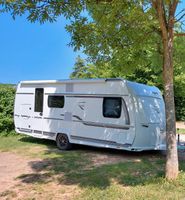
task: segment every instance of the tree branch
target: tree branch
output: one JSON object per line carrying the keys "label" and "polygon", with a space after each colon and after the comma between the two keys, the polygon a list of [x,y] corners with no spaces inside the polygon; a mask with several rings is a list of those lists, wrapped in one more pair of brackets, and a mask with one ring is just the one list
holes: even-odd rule
{"label": "tree branch", "polygon": [[174,33],[174,36],[181,36],[181,37],[185,36],[185,33]]}
{"label": "tree branch", "polygon": [[185,12],[180,18],[175,21],[175,22],[179,22],[182,18],[183,19],[184,16],[185,18]]}
{"label": "tree branch", "polygon": [[168,25],[166,21],[166,17],[164,11],[165,8],[164,7],[163,1],[161,0],[152,0],[152,4],[157,13],[157,18],[158,18],[162,33],[164,39],[167,39],[168,33],[167,34],[167,29]]}
{"label": "tree branch", "polygon": [[181,14],[181,13],[185,11],[185,8],[181,10],[175,17],[175,18]]}

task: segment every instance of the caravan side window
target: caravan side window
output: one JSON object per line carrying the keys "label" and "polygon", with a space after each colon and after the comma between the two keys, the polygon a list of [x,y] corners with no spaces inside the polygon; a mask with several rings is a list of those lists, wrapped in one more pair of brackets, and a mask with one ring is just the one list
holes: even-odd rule
{"label": "caravan side window", "polygon": [[64,96],[48,96],[48,107],[53,108],[63,108],[64,106]]}
{"label": "caravan side window", "polygon": [[119,98],[115,97],[105,97],[103,101],[103,116],[109,118],[120,118],[121,114],[122,101],[121,98],[117,97]]}
{"label": "caravan side window", "polygon": [[44,89],[42,88],[36,88],[35,91],[35,102],[34,111],[37,112],[43,112],[43,99]]}

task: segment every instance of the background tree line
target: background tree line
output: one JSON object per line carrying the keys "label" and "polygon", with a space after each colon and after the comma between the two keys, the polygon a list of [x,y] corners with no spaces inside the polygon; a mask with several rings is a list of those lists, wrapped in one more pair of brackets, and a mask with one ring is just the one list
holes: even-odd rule
{"label": "background tree line", "polygon": [[[76,58],[76,62],[74,66],[73,71],[70,76],[71,79],[80,78],[112,78],[121,77],[133,81],[146,84],[151,85],[157,86],[161,91],[163,93],[162,73],[162,69],[160,67],[162,60],[159,50],[157,45],[156,49],[152,49],[152,51],[146,51],[144,57],[139,59],[147,60],[151,61],[145,66],[137,64],[137,57],[132,57],[132,62],[136,66],[131,66],[132,70],[128,69],[127,71],[119,70],[109,62],[103,63],[102,62],[98,63],[88,63],[88,60],[84,59],[79,56]],[[175,46],[174,55],[174,83],[175,90],[174,88],[175,93],[174,98],[175,96],[176,114],[176,118],[179,122],[185,120],[185,72],[184,74],[185,66],[185,58],[184,60],[185,51],[184,47],[185,43],[185,37],[176,37],[174,42]],[[121,68],[124,68],[124,65],[128,58],[129,57],[125,57],[123,61],[119,60]],[[150,49],[152,47],[147,47]]]}
{"label": "background tree line", "polygon": [[0,132],[6,134],[11,134],[14,129],[13,116],[14,101],[15,95],[15,86],[12,85],[0,84]]}

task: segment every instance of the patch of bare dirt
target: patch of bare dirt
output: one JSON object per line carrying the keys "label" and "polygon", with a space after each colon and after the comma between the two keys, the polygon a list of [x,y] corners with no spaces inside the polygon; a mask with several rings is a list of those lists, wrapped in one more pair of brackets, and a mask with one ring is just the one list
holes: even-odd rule
{"label": "patch of bare dirt", "polygon": [[130,157],[121,155],[109,154],[105,153],[99,154],[98,154],[93,153],[88,156],[91,156],[92,166],[94,167],[95,165],[95,167],[108,164],[113,164],[121,162],[126,162],[130,161],[135,162],[140,162],[141,160],[137,158]]}
{"label": "patch of bare dirt", "polygon": [[181,121],[177,122],[176,123],[176,128],[183,129],[185,129],[185,122],[179,122]]}
{"label": "patch of bare dirt", "polygon": [[5,152],[0,152],[0,192],[2,192],[6,190],[12,186],[18,183],[17,179],[15,178],[24,172],[29,173],[33,172],[32,171],[32,170],[28,165],[28,161],[27,159],[17,155],[15,153]]}
{"label": "patch of bare dirt", "polygon": [[[47,172],[43,170],[40,171],[39,169],[43,169],[44,167],[40,159],[28,159],[27,157],[21,156],[11,152],[0,152],[0,200],[17,199],[21,200],[28,199],[37,199],[41,200],[50,199],[54,200],[57,199],[67,200],[74,199],[76,195],[80,194],[80,190],[77,185],[70,185],[60,184],[56,181],[58,177],[52,176]],[[41,163],[34,168],[29,164],[34,162],[37,163]]]}

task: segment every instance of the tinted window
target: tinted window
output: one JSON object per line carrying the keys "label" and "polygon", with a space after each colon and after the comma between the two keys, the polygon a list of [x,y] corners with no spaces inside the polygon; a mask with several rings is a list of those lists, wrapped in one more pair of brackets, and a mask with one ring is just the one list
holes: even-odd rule
{"label": "tinted window", "polygon": [[34,111],[37,112],[43,112],[43,97],[44,89],[42,88],[36,88],[35,91],[35,104]]}
{"label": "tinted window", "polygon": [[63,108],[64,106],[64,96],[48,96],[48,107],[55,108]]}
{"label": "tinted window", "polygon": [[121,114],[121,110],[122,104],[121,98],[117,98],[105,97],[103,101],[103,116],[109,118],[120,118]]}

